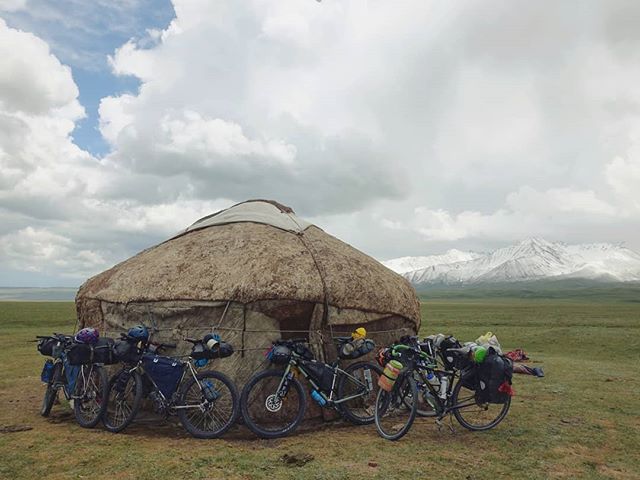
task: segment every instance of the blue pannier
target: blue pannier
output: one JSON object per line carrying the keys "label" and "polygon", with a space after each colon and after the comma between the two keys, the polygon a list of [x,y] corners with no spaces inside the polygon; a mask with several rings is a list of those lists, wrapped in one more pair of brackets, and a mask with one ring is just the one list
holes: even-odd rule
{"label": "blue pannier", "polygon": [[148,353],[143,355],[143,366],[145,371],[153,381],[166,399],[171,399],[181,380],[184,369],[184,364],[182,361],[172,358]]}

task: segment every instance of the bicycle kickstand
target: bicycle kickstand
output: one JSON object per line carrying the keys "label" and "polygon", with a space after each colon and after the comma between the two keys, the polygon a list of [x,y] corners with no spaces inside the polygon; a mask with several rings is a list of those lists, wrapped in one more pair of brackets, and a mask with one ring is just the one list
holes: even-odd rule
{"label": "bicycle kickstand", "polygon": [[451,434],[456,434],[455,430],[453,426],[451,417],[448,417],[450,421],[448,425],[444,422],[443,423],[442,418],[438,418],[436,419],[436,423],[438,426],[438,430],[440,433],[445,425],[449,428]]}

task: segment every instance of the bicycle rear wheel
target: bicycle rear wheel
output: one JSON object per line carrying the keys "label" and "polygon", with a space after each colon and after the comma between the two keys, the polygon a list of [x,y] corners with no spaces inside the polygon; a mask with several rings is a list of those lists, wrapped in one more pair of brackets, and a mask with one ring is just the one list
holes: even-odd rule
{"label": "bicycle rear wheel", "polygon": [[117,433],[125,429],[133,420],[137,414],[141,404],[143,393],[142,376],[137,372],[130,372],[126,370],[121,370],[112,377],[109,383],[109,388],[107,396],[107,406],[102,418],[103,423],[106,429],[114,433]]}
{"label": "bicycle rear wheel", "polygon": [[92,428],[97,425],[106,409],[109,388],[109,384],[106,372],[104,368],[98,365],[83,365],[80,369],[76,382],[75,389],[73,396],[74,414],[79,425],[85,428]]}
{"label": "bicycle rear wheel", "polygon": [[464,387],[460,380],[456,385],[452,394],[452,401],[453,405],[461,405],[460,407],[453,409],[453,413],[458,422],[464,427],[473,431],[482,431],[491,429],[498,425],[506,416],[510,407],[511,400],[510,396],[504,404],[493,404],[489,403],[479,404],[475,401],[475,392]]}
{"label": "bicycle rear wheel", "polygon": [[416,384],[410,372],[400,375],[390,392],[379,389],[376,401],[375,416],[375,423],[379,434],[384,438],[390,440],[397,440],[403,437],[410,429],[415,419],[417,411],[417,403],[412,400],[417,397],[418,393]]}
{"label": "bicycle rear wheel", "polygon": [[177,405],[177,412],[181,422],[187,431],[195,437],[200,438],[217,438],[222,435],[236,422],[239,412],[239,402],[237,390],[232,381],[225,375],[216,371],[208,371],[197,374],[197,381],[191,376],[189,380],[183,384]]}
{"label": "bicycle rear wheel", "polygon": [[265,370],[254,375],[243,388],[240,401],[241,409],[245,425],[261,438],[277,438],[293,433],[303,419],[306,405],[306,395],[302,386],[298,380],[294,378],[285,381],[286,388],[278,390],[284,375],[283,370]]}
{"label": "bicycle rear wheel", "polygon": [[339,409],[348,420],[357,425],[374,423],[376,397],[379,388],[377,384],[379,378],[382,373],[382,369],[378,365],[367,362],[358,362],[350,365],[344,370],[348,375],[342,374],[339,376],[338,383],[336,388],[338,399],[342,399],[354,396],[355,398],[337,404]]}
{"label": "bicycle rear wheel", "polygon": [[48,381],[40,413],[44,417],[48,417],[58,395],[59,387],[61,383],[63,364],[58,361],[54,366],[49,383]]}

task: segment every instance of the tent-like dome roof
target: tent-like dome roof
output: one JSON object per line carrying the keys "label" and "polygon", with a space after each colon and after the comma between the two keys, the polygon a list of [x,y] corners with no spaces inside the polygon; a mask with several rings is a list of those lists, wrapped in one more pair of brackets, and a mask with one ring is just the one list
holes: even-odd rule
{"label": "tent-like dome roof", "polygon": [[272,201],[256,200],[242,203],[199,220],[178,235],[131,258],[88,280],[79,290],[77,300],[97,300],[114,303],[146,302],[179,300],[252,302],[262,300],[293,300],[323,303],[335,309],[351,309],[374,313],[404,317],[419,326],[420,319],[419,304],[413,288],[407,281],[372,258],[296,216],[291,209]]}

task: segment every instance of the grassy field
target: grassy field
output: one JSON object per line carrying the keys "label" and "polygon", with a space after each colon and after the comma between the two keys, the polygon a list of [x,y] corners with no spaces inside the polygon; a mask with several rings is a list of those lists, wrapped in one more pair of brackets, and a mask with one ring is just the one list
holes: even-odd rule
{"label": "grassy field", "polygon": [[[85,430],[76,425],[66,405],[56,405],[49,420],[37,415],[43,392],[38,376],[44,359],[29,341],[37,334],[72,330],[75,322],[73,303],[0,303],[0,426],[29,425],[32,430],[0,434],[0,478],[17,479],[50,478],[175,479],[292,478],[300,479],[393,478],[491,479],[496,478],[640,478],[640,303],[575,303],[547,301],[507,301],[501,302],[433,301],[423,304],[423,333],[448,332],[468,341],[489,330],[497,334],[504,348],[524,348],[547,375],[544,379],[516,375],[514,386],[517,394],[507,419],[493,431],[472,434],[457,426],[454,435],[447,428],[440,431],[431,419],[418,419],[410,433],[398,443],[386,442],[378,437],[374,426],[358,427],[336,424],[271,442],[254,439],[239,427],[223,440],[207,441],[192,439],[179,427],[161,424],[135,424],[123,434],[113,435],[100,429]],[[280,459],[284,453],[310,453],[315,459],[300,467],[286,465]]]}

